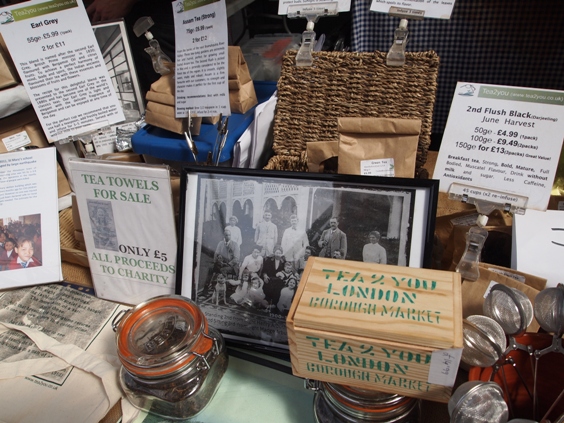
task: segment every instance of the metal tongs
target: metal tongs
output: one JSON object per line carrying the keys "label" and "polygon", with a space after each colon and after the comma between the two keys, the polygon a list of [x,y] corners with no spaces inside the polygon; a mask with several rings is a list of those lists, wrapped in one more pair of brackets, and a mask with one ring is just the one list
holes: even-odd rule
{"label": "metal tongs", "polygon": [[198,152],[198,150],[194,141],[193,141],[190,129],[192,126],[192,121],[191,112],[189,109],[188,114],[188,125],[187,132],[184,132],[186,142],[196,164],[198,162],[197,158]]}
{"label": "metal tongs", "polygon": [[213,158],[213,164],[217,167],[219,164],[221,154],[226,142],[228,133],[228,124],[229,116],[223,118],[222,114],[220,114],[219,121],[217,125],[217,129],[218,133],[216,139],[214,147]]}

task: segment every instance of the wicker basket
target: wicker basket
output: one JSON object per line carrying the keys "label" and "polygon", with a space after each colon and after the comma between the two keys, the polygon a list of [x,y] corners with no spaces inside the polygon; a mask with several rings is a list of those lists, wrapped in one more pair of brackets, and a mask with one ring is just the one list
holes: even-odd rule
{"label": "wicker basket", "polygon": [[422,121],[416,164],[416,175],[425,163],[430,143],[433,110],[437,86],[439,59],[435,52],[406,53],[406,64],[401,67],[390,67],[386,65],[386,53],[313,52],[314,64],[310,67],[295,67],[296,51],[288,51],[284,57],[278,87],[278,100],[274,123],[274,155],[265,168],[273,170],[307,170],[306,143],[321,141],[338,141],[337,117],[372,117],[417,118]]}

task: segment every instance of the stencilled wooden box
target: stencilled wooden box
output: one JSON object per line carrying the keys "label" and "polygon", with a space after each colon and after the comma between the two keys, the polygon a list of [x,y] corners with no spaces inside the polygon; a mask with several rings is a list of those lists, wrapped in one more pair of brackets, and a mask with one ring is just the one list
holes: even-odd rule
{"label": "stencilled wooden box", "polygon": [[312,257],[308,261],[287,318],[289,344],[293,373],[300,377],[448,403],[457,374],[463,344],[462,322],[461,278],[459,273],[324,258]]}

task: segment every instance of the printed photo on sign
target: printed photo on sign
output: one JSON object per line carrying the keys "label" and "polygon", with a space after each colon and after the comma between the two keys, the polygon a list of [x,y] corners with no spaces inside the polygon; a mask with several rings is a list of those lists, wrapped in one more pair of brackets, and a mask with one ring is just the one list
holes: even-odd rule
{"label": "printed photo on sign", "polygon": [[112,203],[109,201],[95,200],[87,199],[88,212],[92,228],[92,234],[94,241],[95,248],[114,251],[118,251],[118,243],[114,217],[112,207]]}
{"label": "printed photo on sign", "polygon": [[32,268],[42,266],[41,218],[41,214],[34,214],[25,216],[0,218],[0,271],[5,271]]}

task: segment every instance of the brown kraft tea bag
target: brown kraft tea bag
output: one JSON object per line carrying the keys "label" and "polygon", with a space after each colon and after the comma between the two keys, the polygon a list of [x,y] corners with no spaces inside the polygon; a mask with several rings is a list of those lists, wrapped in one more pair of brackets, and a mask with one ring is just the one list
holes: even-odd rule
{"label": "brown kraft tea bag", "polygon": [[[415,166],[421,123],[420,119],[378,118],[354,117],[338,118],[338,128],[340,135],[338,173],[343,174],[368,175],[377,175],[414,178],[415,172]],[[380,172],[383,165],[385,173]]]}
{"label": "brown kraft tea bag", "polygon": [[339,141],[324,141],[320,142],[313,142],[307,143],[307,157],[308,171],[316,173],[337,173],[337,167],[339,147]]}

